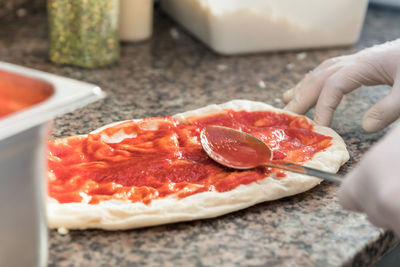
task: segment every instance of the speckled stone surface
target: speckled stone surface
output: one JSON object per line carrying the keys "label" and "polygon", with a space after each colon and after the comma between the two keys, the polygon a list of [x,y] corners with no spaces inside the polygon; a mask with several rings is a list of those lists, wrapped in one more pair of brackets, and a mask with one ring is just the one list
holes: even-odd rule
{"label": "speckled stone surface", "polygon": [[[0,60],[18,64],[98,84],[108,93],[108,98],[55,119],[53,137],[58,137],[86,133],[110,122],[149,116],[162,116],[197,108],[212,103],[220,103],[236,98],[263,101],[278,107],[284,106],[280,99],[282,92],[296,84],[304,74],[329,57],[350,53],[371,45],[400,37],[400,12],[374,8],[369,10],[361,40],[353,47],[305,51],[306,58],[298,52],[273,53],[232,57],[218,56],[183,31],[164,15],[156,13],[154,38],[149,42],[138,44],[123,44],[122,57],[118,65],[97,70],[85,70],[77,68],[52,65],[47,58],[47,32],[45,15],[31,15],[0,27]],[[266,266],[365,266],[371,264],[399,242],[392,232],[379,229],[371,225],[363,215],[348,212],[341,209],[336,198],[337,185],[325,182],[308,192],[280,200],[261,204],[217,218],[128,231],[108,232],[98,230],[82,231],[72,231],[64,236],[50,230],[49,266]],[[359,123],[363,113],[370,105],[388,93],[388,87],[374,87],[360,89],[346,96],[338,109],[332,127],[345,139],[352,158],[339,172],[346,173],[357,163],[364,152],[386,132],[370,135],[363,133]],[[266,84],[265,88],[258,87],[261,80]],[[180,34],[171,35],[172,28]]]}
{"label": "speckled stone surface", "polygon": [[25,16],[28,14],[44,10],[45,6],[46,0],[0,0],[0,24],[6,21],[11,21],[16,18]]}

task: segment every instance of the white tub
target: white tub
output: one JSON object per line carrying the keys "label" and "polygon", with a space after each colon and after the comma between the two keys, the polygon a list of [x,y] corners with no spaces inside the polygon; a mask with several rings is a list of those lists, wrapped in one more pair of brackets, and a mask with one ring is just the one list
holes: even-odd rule
{"label": "white tub", "polygon": [[[47,266],[47,227],[45,214],[44,201],[46,194],[46,178],[45,174],[46,162],[46,147],[51,120],[56,116],[102,98],[104,94],[97,86],[22,67],[6,63],[0,61],[0,186],[0,266]],[[22,110],[12,111],[24,106]]]}
{"label": "white tub", "polygon": [[358,40],[365,16],[368,0],[161,0],[163,10],[190,32],[216,52],[223,54],[234,54],[270,51],[307,49],[320,47],[350,45]]}

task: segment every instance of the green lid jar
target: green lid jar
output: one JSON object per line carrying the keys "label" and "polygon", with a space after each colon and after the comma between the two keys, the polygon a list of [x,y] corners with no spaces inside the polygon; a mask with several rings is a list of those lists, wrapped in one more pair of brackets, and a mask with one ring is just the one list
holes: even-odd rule
{"label": "green lid jar", "polygon": [[105,66],[113,63],[119,59],[118,19],[119,4],[119,0],[48,0],[47,4],[49,24],[49,36],[50,40],[49,49],[49,56],[51,61],[55,63],[73,65],[89,68]]}

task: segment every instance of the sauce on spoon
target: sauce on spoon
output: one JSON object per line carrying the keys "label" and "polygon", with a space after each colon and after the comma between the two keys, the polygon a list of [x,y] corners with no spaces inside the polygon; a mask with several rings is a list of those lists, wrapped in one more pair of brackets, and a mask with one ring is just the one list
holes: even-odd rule
{"label": "sauce on spoon", "polygon": [[211,125],[213,126],[207,126],[202,129],[200,136],[202,146],[206,153],[215,161],[225,166],[236,169],[249,169],[261,166],[273,167],[311,176],[315,176],[329,181],[339,183],[342,181],[342,177],[336,174],[326,172],[319,170],[280,160],[278,161],[273,161],[273,154],[270,148],[265,143],[253,136],[241,131],[227,127]]}

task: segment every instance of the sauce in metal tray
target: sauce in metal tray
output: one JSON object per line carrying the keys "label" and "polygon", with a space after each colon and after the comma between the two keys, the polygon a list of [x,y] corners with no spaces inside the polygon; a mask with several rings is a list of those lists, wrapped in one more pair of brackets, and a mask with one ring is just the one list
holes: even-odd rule
{"label": "sauce in metal tray", "polygon": [[4,117],[18,111],[22,110],[39,103],[45,100],[53,94],[53,87],[47,82],[12,73],[0,70],[0,118]]}

